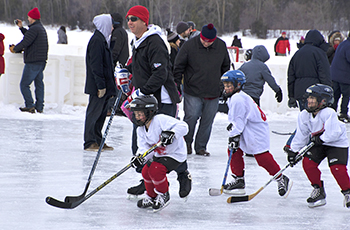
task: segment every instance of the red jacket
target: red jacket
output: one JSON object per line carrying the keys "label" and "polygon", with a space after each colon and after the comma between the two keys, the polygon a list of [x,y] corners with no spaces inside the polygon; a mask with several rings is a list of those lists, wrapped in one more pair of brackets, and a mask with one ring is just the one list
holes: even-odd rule
{"label": "red jacket", "polygon": [[5,62],[3,57],[4,53],[4,44],[3,39],[4,41],[5,37],[1,32],[0,34],[0,74],[3,74],[5,69]]}
{"label": "red jacket", "polygon": [[287,48],[290,53],[290,44],[288,38],[279,37],[276,42],[275,45],[274,49],[275,53],[279,53],[284,54],[286,53],[286,50]]}

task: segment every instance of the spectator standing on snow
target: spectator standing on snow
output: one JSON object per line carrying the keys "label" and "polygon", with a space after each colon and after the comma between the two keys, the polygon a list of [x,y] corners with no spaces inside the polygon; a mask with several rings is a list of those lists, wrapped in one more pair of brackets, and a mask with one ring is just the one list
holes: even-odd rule
{"label": "spectator standing on snow", "polygon": [[68,44],[68,41],[66,32],[66,28],[65,26],[61,26],[57,32],[58,36],[58,40],[57,44]]}
{"label": "spectator standing on snow", "polygon": [[242,45],[240,37],[239,39],[237,35],[234,35],[234,38],[232,42],[231,46],[236,46],[234,47],[242,48]]}
{"label": "spectator standing on snow", "polygon": [[334,57],[335,53],[336,50],[339,45],[343,40],[344,42],[344,35],[339,31],[334,31],[328,36],[329,47],[327,51],[327,55],[329,62],[329,64],[332,64],[332,61]]}
{"label": "spectator standing on snow", "polygon": [[298,43],[297,44],[297,48],[299,49],[304,45],[305,39],[302,35]]}
{"label": "spectator standing on snow", "polygon": [[187,21],[187,23],[190,29],[190,33],[189,38],[190,39],[196,36],[200,35],[200,31],[196,30],[195,26],[196,28],[196,26],[194,22],[192,21]]}
{"label": "spectator standing on snow", "polygon": [[214,118],[218,109],[219,98],[221,94],[220,79],[223,74],[230,69],[230,59],[225,42],[218,38],[216,28],[211,23],[202,27],[201,34],[187,41],[180,49],[175,61],[174,74],[175,81],[179,87],[183,79],[184,85],[184,111],[185,113],[184,120],[189,126],[189,133],[184,137],[187,145],[187,153],[192,154],[192,144],[196,125],[199,118],[200,118],[199,126],[196,135],[194,148],[197,155],[208,156],[211,154],[207,151],[207,146],[210,136]]}
{"label": "spectator standing on snow", "polygon": [[350,93],[350,31],[347,38],[347,39],[341,43],[337,48],[335,54],[331,67],[330,67],[333,84],[334,96],[334,103],[332,107],[337,111],[338,103],[341,95],[342,99],[340,109],[339,120],[346,122],[350,122],[350,118],[348,114],[348,108]]}
{"label": "spectator standing on snow", "polygon": [[[112,30],[112,19],[110,14],[102,14],[94,17],[93,22],[96,28],[88,44],[86,54],[86,74],[85,93],[89,95],[89,101],[86,111],[84,131],[84,150],[89,151],[98,151],[102,139],[102,135],[101,131],[103,127],[107,113],[107,106],[109,98],[116,95],[116,86],[114,78],[114,72],[110,47],[110,37]],[[103,150],[113,150],[113,148],[104,143]]]}
{"label": "spectator standing on snow", "polygon": [[186,22],[182,21],[181,21],[177,24],[176,29],[177,34],[180,36],[180,48],[181,48],[183,44],[187,41],[190,35],[190,30],[189,26]]}
{"label": "spectator standing on snow", "polygon": [[252,55],[252,59],[248,62],[244,63],[239,69],[245,74],[246,82],[243,91],[252,97],[252,98],[259,107],[260,105],[260,97],[263,92],[265,82],[267,82],[271,89],[275,91],[275,98],[279,104],[282,100],[282,90],[277,84],[268,67],[265,63],[270,57],[266,48],[262,45],[258,45],[253,48]]}
{"label": "spectator standing on snow", "polygon": [[[11,45],[9,50],[13,53],[24,51],[23,57],[25,65],[24,67],[20,84],[20,89],[25,102],[25,107],[19,108],[23,112],[35,113],[35,109],[38,113],[43,113],[44,103],[44,84],[43,79],[44,77],[43,72],[46,66],[46,62],[48,57],[48,40],[46,31],[40,20],[41,16],[39,11],[36,7],[28,12],[29,29],[23,28],[21,20],[17,19],[17,25],[24,36],[22,41],[16,45]],[[34,103],[30,86],[33,81],[35,86],[35,96],[36,102]]]}
{"label": "spectator standing on snow", "polygon": [[274,47],[275,55],[278,56],[287,56],[286,51],[287,50],[288,50],[288,54],[290,54],[290,45],[289,40],[286,36],[286,32],[282,32],[282,33],[281,37],[278,38],[275,43]]}
{"label": "spectator standing on snow", "polygon": [[5,37],[1,32],[0,35],[0,78],[1,76],[1,75],[5,73],[5,61],[4,56],[3,58],[5,47],[4,49],[4,44],[3,39],[4,41]]}
{"label": "spectator standing on snow", "polygon": [[170,28],[168,28],[166,29],[167,33],[167,40],[170,46],[170,60],[172,65],[172,69],[173,71],[175,59],[180,48],[180,39],[178,35],[170,30]]}

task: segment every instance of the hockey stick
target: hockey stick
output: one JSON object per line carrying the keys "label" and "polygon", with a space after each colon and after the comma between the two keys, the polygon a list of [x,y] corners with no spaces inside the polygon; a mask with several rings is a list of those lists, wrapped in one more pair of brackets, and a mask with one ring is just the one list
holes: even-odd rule
{"label": "hockey stick", "polygon": [[[46,200],[47,203],[55,207],[66,209],[72,209],[78,206],[82,203],[88,199],[104,187],[111,182],[116,178],[125,172],[130,168],[132,167],[130,162],[128,165],[127,165],[99,186],[95,189],[85,196],[85,194],[79,199],[70,200],[68,201],[66,200],[63,202],[51,197],[47,197]],[[154,145],[144,153],[140,156],[138,156],[139,158],[143,158],[147,155],[152,152],[161,145],[164,143],[160,141],[158,143]]]}
{"label": "hockey stick", "polygon": [[[288,163],[288,164],[273,176],[265,185],[260,188],[254,193],[250,194],[252,195],[236,196],[232,196],[227,199],[227,202],[230,203],[242,202],[251,200],[256,196],[267,186],[274,180],[282,174],[290,165],[290,163]],[[313,146],[314,146],[314,142],[310,142],[309,144],[305,146],[301,149],[296,157],[295,156],[296,162],[302,157],[303,157],[306,152]]]}
{"label": "hockey stick", "polygon": [[78,196],[66,196],[65,198],[65,202],[70,203],[72,203],[83,198],[87,192],[88,189],[93,175],[94,173],[101,154],[105,141],[109,132],[110,127],[112,123],[113,118],[118,105],[119,105],[120,99],[122,95],[122,91],[120,90],[118,94],[117,99],[114,104],[109,120],[100,144],[96,157],[89,175],[88,180],[86,184],[85,188],[82,194]]}
{"label": "hockey stick", "polygon": [[223,192],[224,185],[225,185],[228,172],[228,171],[230,164],[233,153],[233,152],[237,151],[232,149],[230,151],[230,155],[228,160],[227,165],[224,176],[222,184],[221,189],[211,188],[209,190],[209,195],[212,196],[218,196],[222,194]]}
{"label": "hockey stick", "polygon": [[284,132],[272,131],[272,133],[279,135],[292,135],[296,133],[294,132]]}

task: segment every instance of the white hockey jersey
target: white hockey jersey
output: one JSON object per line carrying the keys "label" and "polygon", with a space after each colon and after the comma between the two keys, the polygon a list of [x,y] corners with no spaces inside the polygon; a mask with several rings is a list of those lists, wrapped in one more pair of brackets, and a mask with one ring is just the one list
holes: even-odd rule
{"label": "white hockey jersey", "polygon": [[175,132],[175,137],[172,144],[168,145],[165,147],[159,147],[151,153],[147,155],[145,159],[150,159],[154,155],[157,157],[163,157],[165,156],[170,157],[180,162],[184,162],[187,158],[187,150],[185,142],[183,136],[188,133],[188,126],[185,122],[163,114],[159,114],[154,116],[147,132],[145,126],[141,126],[137,128],[138,153],[142,154],[154,145],[160,141],[161,132],[166,130],[170,130]]}
{"label": "white hockey jersey", "polygon": [[231,130],[229,132],[229,136],[232,137],[237,135],[241,135],[240,142],[240,147],[245,153],[250,154],[257,154],[262,153],[268,151],[270,147],[270,143],[269,128],[267,121],[266,116],[263,112],[253,100],[249,95],[242,91],[234,94],[227,100],[227,104],[229,108],[228,114],[228,118],[229,122],[233,125]]}
{"label": "white hockey jersey", "polygon": [[341,147],[345,148],[349,146],[348,138],[347,137],[345,124],[339,121],[336,112],[331,108],[325,108],[320,110],[315,117],[304,109],[298,116],[297,130],[295,136],[292,141],[291,145],[291,149],[296,152],[309,143],[310,141],[311,134],[318,132],[324,128],[324,131],[320,138],[324,142],[323,145],[331,146],[336,147]]}

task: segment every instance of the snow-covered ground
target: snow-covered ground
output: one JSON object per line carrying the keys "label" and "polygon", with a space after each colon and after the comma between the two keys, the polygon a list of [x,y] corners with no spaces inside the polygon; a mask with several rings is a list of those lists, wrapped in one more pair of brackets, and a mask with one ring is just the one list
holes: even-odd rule
{"label": "snow-covered ground", "polygon": [[[135,200],[127,200],[126,189],[138,183],[142,176],[131,169],[124,173],[77,208],[70,210],[57,209],[46,204],[45,199],[49,195],[62,201],[66,195],[78,195],[82,193],[97,153],[82,151],[85,107],[64,106],[59,112],[46,105],[44,114],[35,114],[21,113],[18,109],[18,105],[0,103],[0,202],[0,229],[9,230],[17,229],[24,230],[44,229],[53,230],[71,229],[76,230],[109,229],[293,229],[349,229],[349,210],[342,206],[343,196],[325,161],[320,165],[327,195],[327,206],[312,209],[308,208],[306,201],[312,190],[300,164],[293,168],[288,168],[285,173],[295,182],[288,199],[279,198],[277,191],[277,184],[273,182],[251,201],[232,204],[226,204],[227,194],[212,198],[208,193],[208,188],[220,188],[227,161],[227,138],[226,133],[227,115],[217,113],[208,147],[211,157],[204,157],[193,155],[188,155],[188,164],[193,180],[193,188],[186,203],[178,195],[178,184],[175,172],[169,173],[171,203],[162,211],[155,213],[137,208]],[[94,189],[129,163],[131,155],[130,145],[132,125],[125,117],[115,117],[106,142],[116,149],[111,152],[103,152],[92,180],[89,191]],[[246,190],[249,195],[256,191],[271,178],[264,169],[258,166],[254,158],[246,157]],[[270,130],[289,132],[294,131],[298,110],[292,110],[284,114],[278,114],[272,111],[265,111],[270,125]],[[288,137],[270,133],[271,152],[281,167],[287,165],[286,156],[282,149]],[[251,48],[259,44],[265,45],[270,53],[272,62],[287,61],[289,57],[283,59],[273,56],[273,46],[275,39],[265,40],[243,37],[242,42],[244,48]],[[0,32],[6,34],[5,45],[20,42],[22,35],[16,27],[0,24]],[[86,45],[91,35],[90,32],[67,31],[70,45]],[[57,40],[56,28],[47,28],[50,44],[55,44]],[[232,34],[222,37],[227,43],[231,44]],[[291,40],[292,54],[296,51],[296,40]]]}

